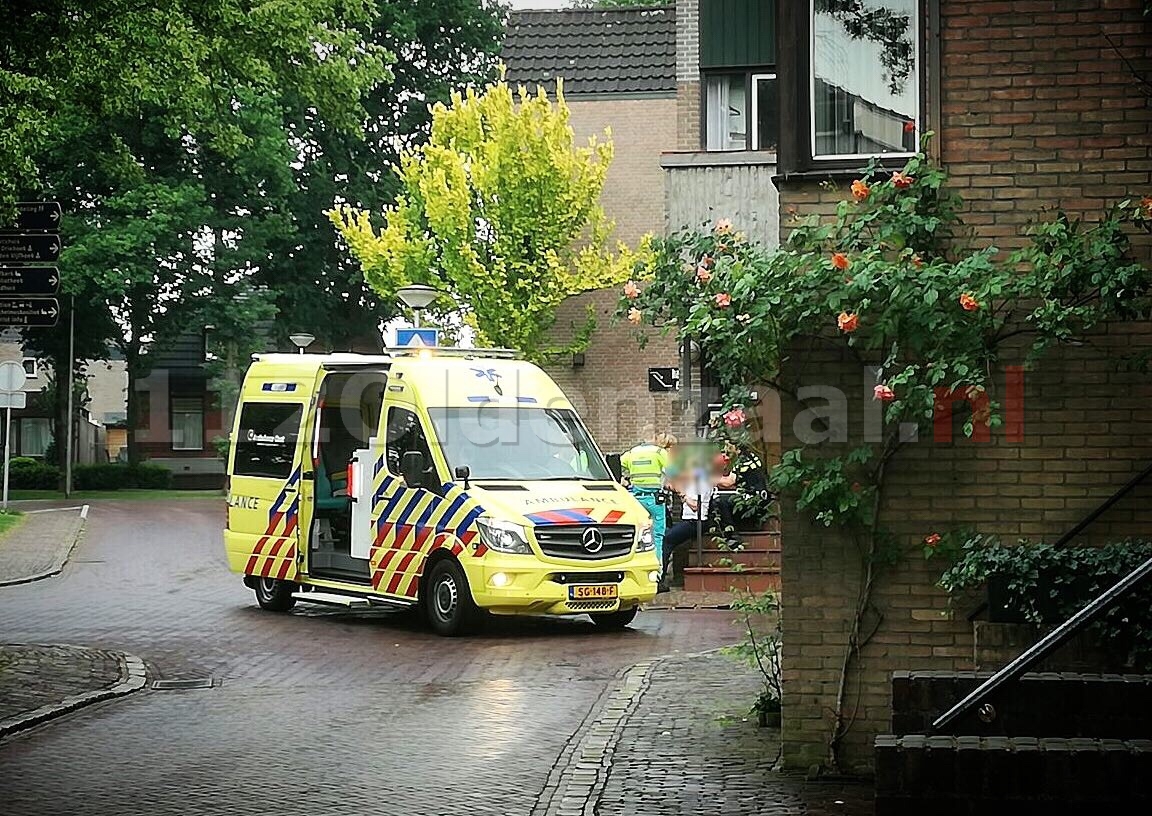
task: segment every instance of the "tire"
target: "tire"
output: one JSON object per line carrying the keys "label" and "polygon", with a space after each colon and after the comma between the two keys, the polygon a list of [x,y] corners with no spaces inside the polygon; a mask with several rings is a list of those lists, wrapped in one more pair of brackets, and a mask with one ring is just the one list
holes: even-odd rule
{"label": "tire", "polygon": [[296,599],[293,595],[297,588],[294,582],[285,581],[269,578],[256,578],[253,586],[257,601],[261,608],[269,611],[280,612],[287,612],[296,605]]}
{"label": "tire", "polygon": [[428,579],[422,603],[424,614],[433,631],[442,636],[453,637],[468,634],[476,629],[481,619],[480,612],[474,601],[463,569],[456,561],[445,559],[435,564]]}
{"label": "tire", "polygon": [[627,627],[634,619],[638,612],[638,607],[633,606],[629,609],[608,613],[596,614],[590,614],[592,621],[598,628],[606,630],[618,630]]}

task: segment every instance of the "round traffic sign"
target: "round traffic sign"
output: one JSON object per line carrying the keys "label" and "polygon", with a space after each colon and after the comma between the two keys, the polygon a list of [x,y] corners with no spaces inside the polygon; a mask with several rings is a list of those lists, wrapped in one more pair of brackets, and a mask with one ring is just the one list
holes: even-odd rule
{"label": "round traffic sign", "polygon": [[0,391],[5,392],[13,392],[22,390],[27,377],[23,364],[13,361],[0,362]]}

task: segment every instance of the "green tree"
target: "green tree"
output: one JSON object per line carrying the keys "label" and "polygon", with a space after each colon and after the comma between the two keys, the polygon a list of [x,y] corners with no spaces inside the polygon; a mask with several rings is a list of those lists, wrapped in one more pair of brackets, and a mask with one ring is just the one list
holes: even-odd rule
{"label": "green tree", "polygon": [[606,247],[610,227],[598,202],[612,154],[611,142],[592,138],[586,146],[576,147],[562,91],[553,103],[542,90],[534,97],[521,87],[518,95],[502,80],[480,93],[453,94],[451,105],[434,106],[429,143],[403,151],[400,164],[401,191],[394,205],[385,208],[383,228],[377,233],[367,212],[344,207],[331,216],[361,265],[369,285],[383,297],[392,297],[398,287],[412,282],[436,285],[447,292],[452,306],[463,307],[485,342],[516,348],[537,359],[551,351],[545,338],[559,302],[572,294],[621,281],[632,261],[626,249],[614,256]]}
{"label": "green tree", "polygon": [[292,228],[270,246],[270,257],[255,275],[256,282],[267,289],[280,317],[274,326],[282,345],[291,331],[307,331],[315,336],[319,348],[350,349],[358,341],[379,342],[379,327],[396,313],[393,299],[381,297],[367,285],[359,266],[335,237],[326,213],[338,202],[376,213],[392,202],[401,185],[391,168],[399,164],[401,147],[413,147],[428,137],[432,104],[449,102],[452,90],[493,78],[503,25],[503,13],[499,6],[475,0],[380,0],[370,30],[370,42],[396,56],[389,77],[362,100],[367,120],[361,132],[352,134],[329,127],[326,122],[305,114],[290,125],[302,146],[286,208],[292,213]]}
{"label": "green tree", "polygon": [[[122,351],[129,369],[129,456],[135,461],[136,380],[149,373],[149,353],[183,331],[224,322],[222,335],[251,336],[254,322],[269,313],[253,276],[269,262],[274,242],[292,230],[286,202],[295,182],[291,170],[300,149],[290,124],[312,117],[334,132],[357,135],[364,113],[359,100],[386,75],[383,50],[366,40],[374,5],[357,0],[313,0],[290,4],[252,4],[235,0],[159,3],[150,8],[108,0],[71,15],[69,3],[44,4],[67,20],[54,47],[46,52],[33,27],[15,42],[29,53],[15,64],[32,66],[61,86],[53,98],[58,108],[42,138],[45,148],[35,157],[45,179],[44,191],[65,202],[66,249],[60,260],[64,290],[108,314],[103,339]],[[103,78],[96,68],[65,67],[69,49],[101,46],[111,55]],[[32,344],[58,353],[61,345],[40,332],[29,335]],[[23,20],[48,24],[52,15],[41,9]],[[116,19],[88,18],[90,8],[101,6]],[[57,356],[53,368],[66,371],[68,360]],[[91,25],[87,32],[72,25],[77,18]],[[92,96],[93,83],[108,94]]]}

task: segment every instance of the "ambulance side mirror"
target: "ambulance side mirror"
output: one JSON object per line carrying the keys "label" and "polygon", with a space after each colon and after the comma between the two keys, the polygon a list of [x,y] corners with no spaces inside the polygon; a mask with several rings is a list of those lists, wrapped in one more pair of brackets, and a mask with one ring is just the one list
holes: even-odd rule
{"label": "ambulance side mirror", "polygon": [[470,469],[467,465],[456,466],[454,470],[454,475],[457,480],[462,482],[465,490],[469,489]]}
{"label": "ambulance side mirror", "polygon": [[422,452],[418,451],[408,451],[403,454],[401,461],[401,473],[408,487],[415,487],[422,486],[424,481],[425,461]]}

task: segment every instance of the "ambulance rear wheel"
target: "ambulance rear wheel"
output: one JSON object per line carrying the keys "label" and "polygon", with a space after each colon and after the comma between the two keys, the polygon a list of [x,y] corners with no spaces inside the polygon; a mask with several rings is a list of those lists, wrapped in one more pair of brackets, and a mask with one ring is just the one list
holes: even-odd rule
{"label": "ambulance rear wheel", "polygon": [[638,607],[632,607],[632,608],[609,613],[591,614],[590,616],[594,624],[599,628],[606,630],[616,630],[625,628],[633,621],[636,616],[638,611]]}
{"label": "ambulance rear wheel", "polygon": [[437,634],[450,637],[466,634],[475,629],[480,619],[480,611],[473,600],[466,576],[458,563],[452,560],[442,560],[435,564],[427,582],[423,604],[428,622]]}
{"label": "ambulance rear wheel", "polygon": [[297,600],[293,596],[297,586],[292,582],[263,577],[255,581],[254,589],[258,603],[262,609],[278,612],[286,612],[295,606]]}

